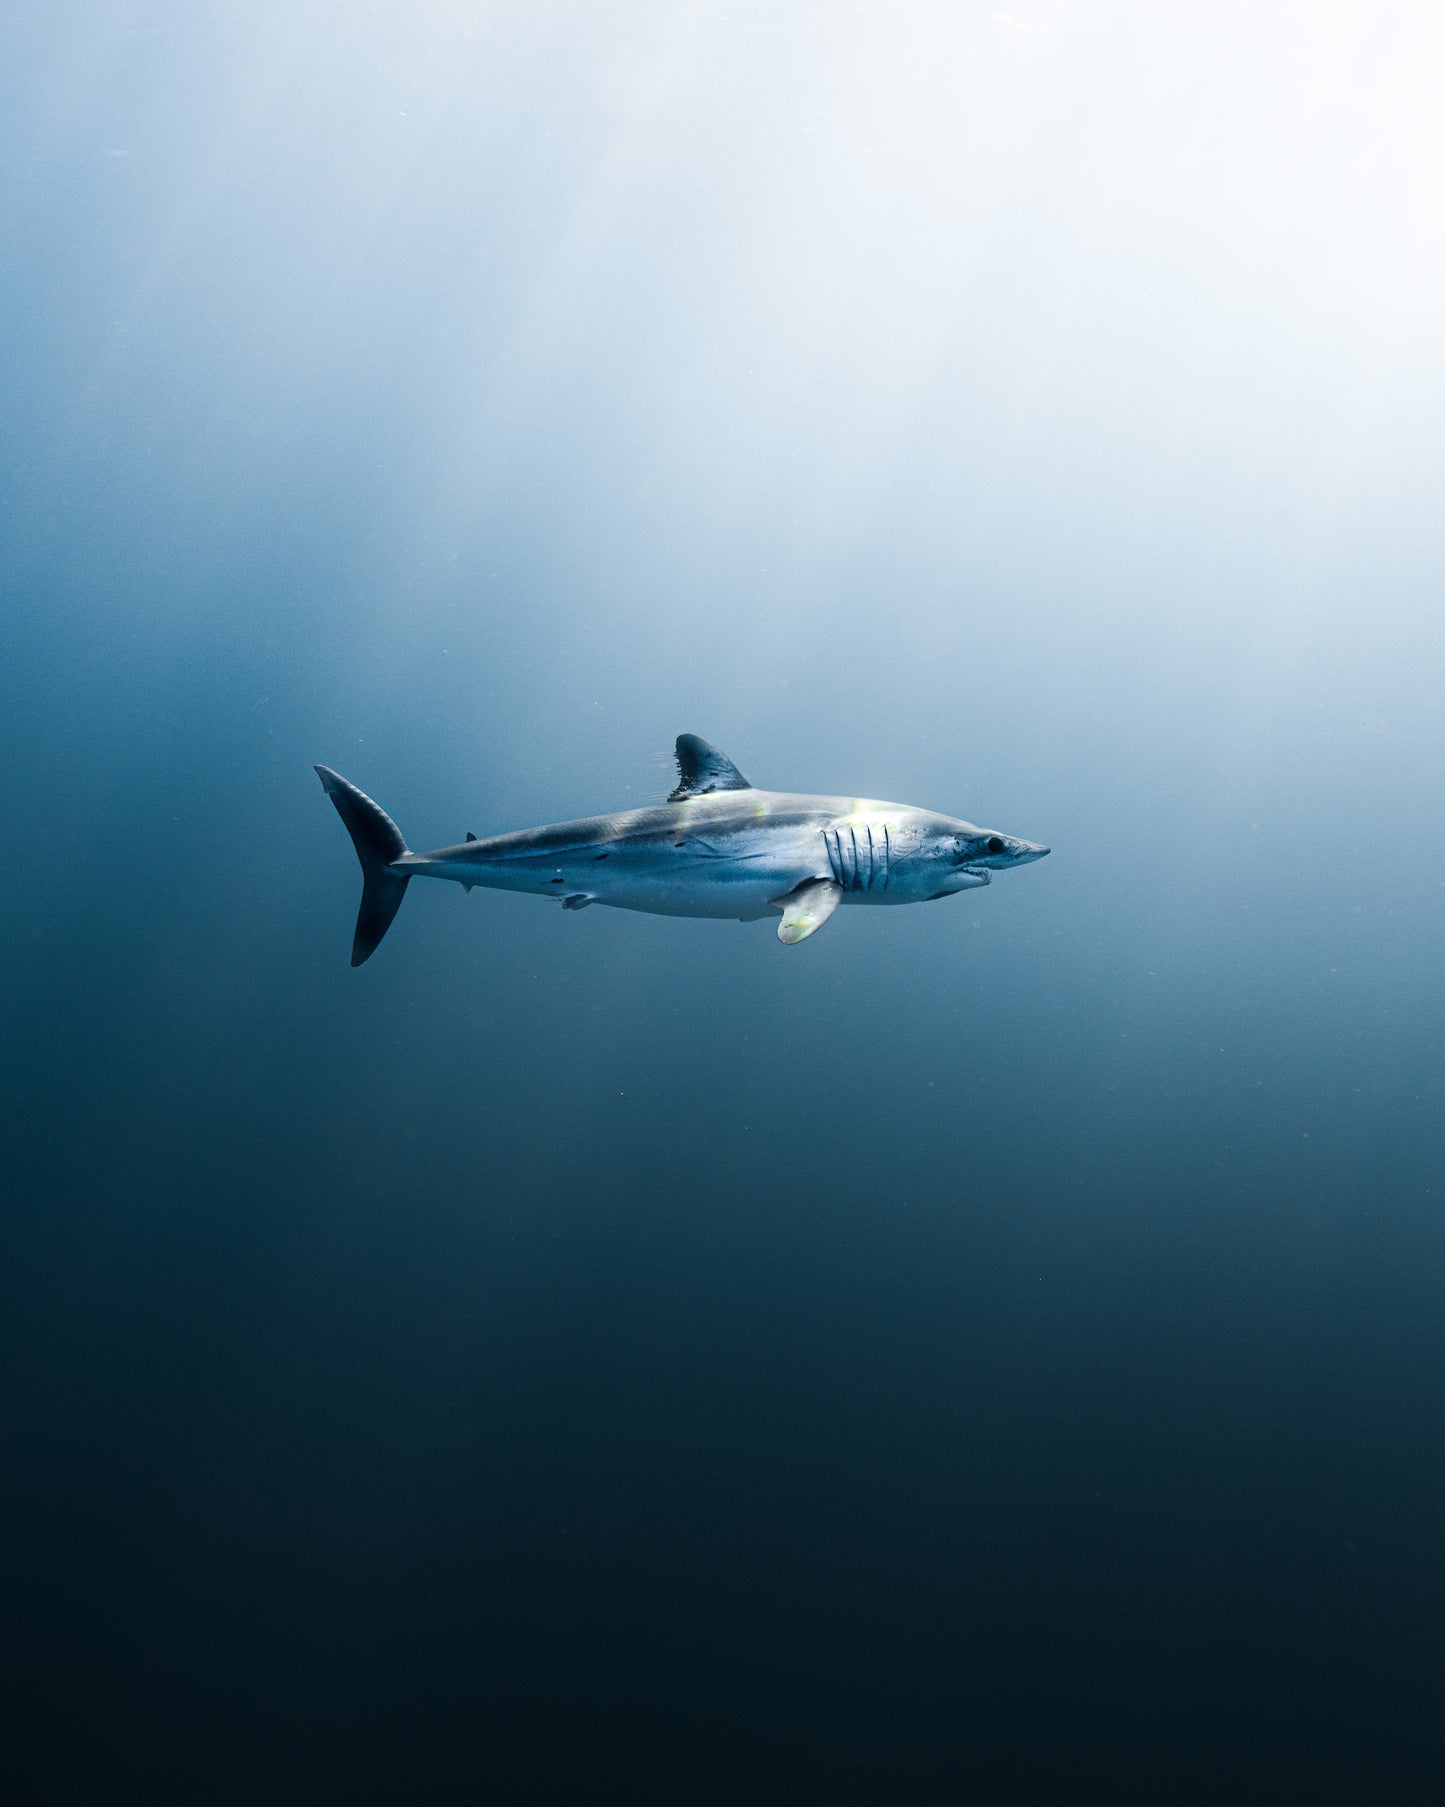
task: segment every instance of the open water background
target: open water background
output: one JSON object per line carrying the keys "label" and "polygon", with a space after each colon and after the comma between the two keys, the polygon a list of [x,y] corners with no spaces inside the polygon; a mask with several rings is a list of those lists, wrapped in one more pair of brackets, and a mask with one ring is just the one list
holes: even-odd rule
{"label": "open water background", "polygon": [[[1423,5],[685,4],[9,3],[0,15],[0,752],[4,765],[4,1588],[10,1801],[1439,1800],[1445,1792],[1445,1142],[1441,402],[1440,19]],[[679,729],[712,738],[760,785],[903,798],[1052,844],[1051,859],[956,900],[899,912],[849,910],[791,951],[770,927],[674,921],[417,883],[374,961],[347,968],[358,872],[310,764],[336,765],[424,846],[658,798]]]}

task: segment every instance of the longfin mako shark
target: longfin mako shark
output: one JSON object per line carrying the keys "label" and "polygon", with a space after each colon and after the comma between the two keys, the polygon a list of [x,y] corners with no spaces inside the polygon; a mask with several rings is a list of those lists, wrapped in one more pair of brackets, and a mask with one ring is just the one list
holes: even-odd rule
{"label": "longfin mako shark", "polygon": [[679,781],[662,804],[461,842],[426,853],[412,853],[394,821],[369,797],[326,765],[314,767],[352,838],[363,872],[363,892],[350,961],[356,967],[368,959],[382,940],[414,875],[553,897],[571,911],[596,903],[655,914],[753,921],[781,912],[777,935],[785,945],[802,941],[826,923],[839,904],[900,904],[935,899],[989,884],[990,874],[1042,858],[1050,848],[912,806],[862,799],[765,791],[753,787],[729,759],[698,736],[683,733],[675,742]]}

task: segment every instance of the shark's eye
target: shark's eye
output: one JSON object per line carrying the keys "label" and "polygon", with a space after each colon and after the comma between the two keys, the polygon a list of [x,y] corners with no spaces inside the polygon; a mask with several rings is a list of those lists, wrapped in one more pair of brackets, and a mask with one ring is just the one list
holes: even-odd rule
{"label": "shark's eye", "polygon": [[986,843],[986,849],[989,854],[996,855],[1004,852],[1004,842],[999,836],[995,835],[989,837]]}

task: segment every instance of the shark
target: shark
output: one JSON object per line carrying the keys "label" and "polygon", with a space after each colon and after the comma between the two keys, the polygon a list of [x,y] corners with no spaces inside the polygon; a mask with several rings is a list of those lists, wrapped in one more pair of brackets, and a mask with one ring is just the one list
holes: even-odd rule
{"label": "shark", "polygon": [[990,884],[992,874],[1042,859],[1050,847],[921,808],[871,799],[770,791],[754,787],[730,759],[696,734],[676,738],[677,783],[663,803],[480,838],[469,832],[462,843],[413,853],[393,819],[366,794],[325,764],[314,768],[351,837],[363,874],[363,892],[350,956],[353,968],[369,960],[389,928],[412,878],[426,877],[553,898],[568,912],[599,904],[645,913],[749,922],[776,916],[778,941],[794,945],[816,933],[842,904],[895,905],[941,899]]}

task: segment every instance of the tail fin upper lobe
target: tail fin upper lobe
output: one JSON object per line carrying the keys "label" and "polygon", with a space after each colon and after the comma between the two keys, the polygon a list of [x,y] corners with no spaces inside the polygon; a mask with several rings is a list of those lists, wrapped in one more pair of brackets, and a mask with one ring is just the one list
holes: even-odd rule
{"label": "tail fin upper lobe", "polygon": [[333,770],[320,764],[314,768],[349,832],[363,872],[363,891],[350,958],[353,968],[363,963],[379,944],[396,914],[410,878],[390,872],[388,865],[408,852],[401,830],[379,805]]}

